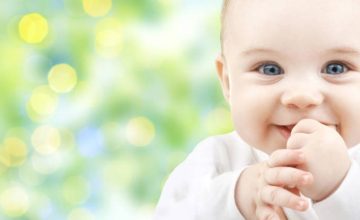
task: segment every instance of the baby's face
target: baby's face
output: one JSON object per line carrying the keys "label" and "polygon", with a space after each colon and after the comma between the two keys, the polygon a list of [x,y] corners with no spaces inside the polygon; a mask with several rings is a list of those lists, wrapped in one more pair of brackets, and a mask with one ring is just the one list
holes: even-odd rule
{"label": "baby's face", "polygon": [[224,45],[224,52],[225,60],[218,60],[218,67],[224,93],[230,104],[235,128],[239,135],[249,144],[268,153],[280,148],[284,148],[292,126],[305,117],[314,119],[326,125],[335,126],[349,148],[360,142],[360,0],[300,0],[296,1],[282,0],[271,1],[259,0],[234,0],[227,13],[226,30]]}

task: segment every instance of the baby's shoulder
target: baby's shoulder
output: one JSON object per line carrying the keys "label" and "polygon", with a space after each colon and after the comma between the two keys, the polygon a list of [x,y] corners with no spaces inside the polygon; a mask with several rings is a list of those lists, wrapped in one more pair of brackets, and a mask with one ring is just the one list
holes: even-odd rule
{"label": "baby's shoulder", "polygon": [[211,136],[208,137],[204,139],[198,143],[194,150],[216,150],[214,151],[221,150],[225,150],[240,149],[249,148],[249,147],[238,135],[235,131],[229,133]]}
{"label": "baby's shoulder", "polygon": [[240,138],[238,134],[234,131],[229,133],[218,135],[208,137],[201,141],[193,150],[189,156],[189,158],[199,160],[199,158],[203,158],[200,160],[204,160],[217,164],[227,164],[231,167],[235,167],[242,166],[246,164],[252,163],[254,157],[252,148]]}

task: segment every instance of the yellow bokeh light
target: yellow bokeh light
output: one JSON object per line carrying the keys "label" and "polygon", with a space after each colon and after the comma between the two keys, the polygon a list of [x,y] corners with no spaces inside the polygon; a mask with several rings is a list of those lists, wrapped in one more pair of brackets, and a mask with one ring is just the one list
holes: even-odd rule
{"label": "yellow bokeh light", "polygon": [[120,52],[123,46],[123,39],[122,26],[119,21],[118,19],[112,18],[108,18],[99,22],[96,27],[96,51],[106,56],[113,57],[120,54]]}
{"label": "yellow bokeh light", "polygon": [[126,135],[127,141],[131,144],[135,146],[145,146],[151,143],[155,135],[155,129],[153,123],[148,119],[144,117],[137,117],[132,119],[131,119],[127,125],[126,130]]}
{"label": "yellow bokeh light", "polygon": [[110,10],[112,6],[112,0],[83,0],[82,2],[84,11],[91,16],[95,17],[102,16],[106,15]]}
{"label": "yellow bokeh light", "polygon": [[58,149],[61,143],[61,138],[59,132],[56,128],[45,125],[44,126],[38,127],[33,133],[31,137],[31,141],[36,151],[41,154],[46,155],[55,153]]}
{"label": "yellow bokeh light", "polygon": [[83,208],[78,208],[73,210],[72,210],[69,215],[68,220],[80,220],[78,219],[85,220],[95,220],[95,216],[88,210]]}
{"label": "yellow bokeh light", "polygon": [[12,217],[18,217],[24,215],[27,211],[29,207],[29,197],[26,191],[23,189],[19,187],[12,187],[5,190],[5,191],[1,193],[0,201],[0,205],[3,211],[7,216]]}
{"label": "yellow bokeh light", "polygon": [[48,23],[45,17],[37,13],[29,13],[31,14],[24,15],[21,19],[19,23],[18,28],[20,36],[25,42],[34,44],[42,42],[48,34]]}
{"label": "yellow bokeh light", "polygon": [[29,104],[31,108],[37,115],[44,116],[48,116],[52,114],[55,110],[57,106],[58,102],[58,98],[56,94],[47,86],[41,86],[36,88],[35,88],[30,99]]}
{"label": "yellow bokeh light", "polygon": [[29,101],[26,106],[27,113],[29,117],[32,121],[36,122],[40,122],[47,116],[45,115],[41,115],[36,112],[32,107]]}
{"label": "yellow bokeh light", "polygon": [[26,159],[28,150],[27,151],[27,147],[23,141],[17,138],[13,137],[10,137],[6,139],[5,140],[3,145],[0,149],[0,161],[5,165],[9,167],[22,165]]}
{"label": "yellow bokeh light", "polygon": [[52,67],[48,75],[48,79],[49,85],[55,92],[61,93],[65,93],[71,91],[75,86],[77,82],[77,75],[75,70],[70,65],[66,64],[59,64]]}

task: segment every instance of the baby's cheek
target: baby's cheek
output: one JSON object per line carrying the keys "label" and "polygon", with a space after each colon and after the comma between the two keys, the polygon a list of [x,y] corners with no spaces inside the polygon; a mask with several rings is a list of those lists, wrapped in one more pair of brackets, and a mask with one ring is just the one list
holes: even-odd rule
{"label": "baby's cheek", "polygon": [[360,127],[359,130],[357,132],[353,130],[348,130],[340,128],[338,132],[340,136],[341,136],[345,143],[347,147],[347,148],[351,148],[359,144],[360,142]]}

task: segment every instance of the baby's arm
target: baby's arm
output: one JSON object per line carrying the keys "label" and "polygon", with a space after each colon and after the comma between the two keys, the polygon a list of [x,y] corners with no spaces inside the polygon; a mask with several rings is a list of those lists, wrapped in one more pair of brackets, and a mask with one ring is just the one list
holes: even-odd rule
{"label": "baby's arm", "polygon": [[282,149],[274,152],[273,153],[268,161],[256,164],[249,167],[241,174],[237,184],[235,197],[238,208],[246,219],[286,219],[281,207],[285,207],[301,211],[306,210],[308,206],[307,201],[299,196],[295,189],[295,187],[305,186],[311,184],[313,179],[311,173],[294,168],[293,166],[300,165],[305,161],[301,151],[295,150]]}

